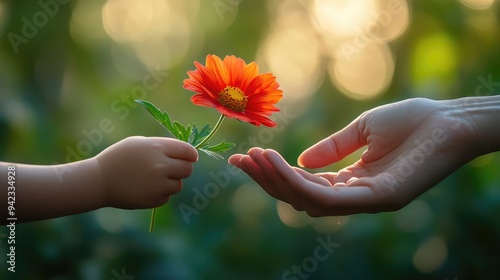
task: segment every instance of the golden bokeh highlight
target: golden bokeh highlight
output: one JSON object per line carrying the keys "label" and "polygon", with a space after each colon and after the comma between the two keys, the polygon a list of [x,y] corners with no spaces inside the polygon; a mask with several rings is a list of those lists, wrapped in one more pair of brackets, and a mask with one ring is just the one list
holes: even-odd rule
{"label": "golden bokeh highlight", "polygon": [[[407,0],[368,0],[363,2],[343,0],[316,0],[308,2],[297,0],[278,0],[267,2],[269,11],[270,25],[268,31],[258,49],[255,59],[263,72],[273,72],[285,93],[283,102],[299,104],[305,110],[326,76],[347,97],[357,100],[366,100],[378,97],[386,91],[392,80],[395,62],[388,43],[397,39],[407,30],[410,20],[410,12]],[[150,69],[166,70],[182,62],[190,51],[199,51],[204,43],[204,37],[199,35],[199,23],[203,24],[209,16],[214,17],[215,26],[222,26],[236,19],[239,7],[231,5],[231,10],[218,11],[201,16],[198,12],[201,4],[199,0],[190,1],[174,0],[108,0],[103,3],[98,1],[79,1],[75,3],[70,25],[70,32],[74,40],[82,46],[102,45],[109,38],[116,46],[111,45],[110,50],[115,68],[127,76],[135,77],[138,63]]]}
{"label": "golden bokeh highlight", "polygon": [[138,57],[143,64],[151,68],[159,67],[161,69],[166,69],[181,62],[185,57],[189,48],[190,40],[190,26],[187,17],[179,14],[170,16],[167,23],[170,27],[164,37],[158,37],[134,44],[134,49],[136,52]]}
{"label": "golden bokeh highlight", "polygon": [[413,258],[413,264],[417,270],[423,273],[430,273],[434,271],[440,267],[446,260],[448,256],[448,249],[446,244],[442,238],[433,236],[429,238],[423,242],[417,250]]}
{"label": "golden bokeh highlight", "polygon": [[108,38],[106,33],[102,24],[102,11],[101,13],[102,3],[95,1],[77,1],[73,9],[69,27],[71,36],[80,46],[91,47],[102,42]]}
{"label": "golden bokeh highlight", "polygon": [[284,96],[284,101],[288,102],[292,101],[302,101],[311,95],[314,91],[318,83],[320,56],[319,50],[310,34],[301,30],[291,28],[284,30],[276,30],[270,34],[265,47],[263,58],[270,72],[274,73],[278,79],[282,90],[287,93]]}
{"label": "golden bokeh highlight", "polygon": [[407,29],[411,20],[407,0],[392,0],[388,1],[372,0],[362,2],[341,0],[315,0],[308,4],[297,0],[273,2],[272,9],[276,10],[274,20],[264,42],[259,49],[257,61],[267,71],[272,71],[278,78],[282,88],[286,94],[282,102],[294,102],[303,105],[319,87],[327,72],[331,81],[347,97],[358,100],[366,100],[374,98],[385,92],[392,80],[395,64],[392,52],[386,43],[398,39]]}
{"label": "golden bokeh highlight", "polygon": [[323,55],[329,58],[326,68],[332,83],[347,97],[358,100],[366,100],[375,98],[385,92],[392,81],[395,64],[392,52],[387,43],[397,39],[407,30],[410,20],[409,6],[406,0],[392,0],[388,1],[374,0],[360,2],[356,1],[330,0],[317,0],[311,2],[309,9],[310,18],[322,42]]}
{"label": "golden bokeh highlight", "polygon": [[312,222],[313,218],[309,217],[305,211],[297,211],[289,204],[281,201],[277,201],[276,206],[279,218],[287,226],[295,228],[304,227],[308,225]]}
{"label": "golden bokeh highlight", "polygon": [[357,31],[366,27],[370,20],[371,13],[377,9],[377,1],[373,0],[358,1],[342,0],[314,0],[312,3],[312,9],[313,19],[320,32],[328,33],[332,35],[349,36],[354,35]]}
{"label": "golden bokeh highlight", "polygon": [[257,61],[264,71],[269,71],[275,74],[277,78],[281,88],[285,93],[282,101],[286,103],[291,102],[298,102],[303,103],[312,95],[319,86],[322,72],[320,43],[315,35],[314,30],[307,18],[307,12],[301,5],[297,5],[295,0],[281,2],[276,11],[277,15],[275,21],[259,51]]}
{"label": "golden bokeh highlight", "polygon": [[162,22],[170,16],[170,8],[168,2],[161,0],[147,0],[143,1],[129,0],[109,0],[103,5],[102,14],[103,25],[106,32],[114,41],[125,43],[131,43],[143,41],[151,36],[160,37],[165,34],[169,27]]}
{"label": "golden bokeh highlight", "polygon": [[387,42],[395,40],[404,34],[404,32],[408,29],[410,22],[410,10],[406,0],[393,0],[389,1],[383,0],[379,0],[379,10],[372,15],[372,21],[374,21],[366,31],[367,32],[382,41]]}
{"label": "golden bokeh highlight", "polygon": [[372,43],[356,51],[360,52],[348,57],[341,54],[337,55],[337,59],[330,62],[328,70],[330,75],[331,80],[345,95],[358,100],[367,100],[375,97],[381,94],[389,85],[392,80],[395,66],[391,51],[387,45]]}
{"label": "golden bokeh highlight", "polygon": [[[199,1],[163,0],[145,0],[141,1],[131,0],[109,0],[102,6],[102,24],[107,35],[115,42],[130,45],[135,53],[137,58],[145,67],[155,69],[168,69],[181,62],[185,58],[190,46],[192,22],[189,14],[197,11],[199,7]],[[116,65],[119,68],[124,66]]]}
{"label": "golden bokeh highlight", "polygon": [[469,8],[477,10],[482,10],[489,9],[495,2],[495,0],[459,0],[463,5]]}

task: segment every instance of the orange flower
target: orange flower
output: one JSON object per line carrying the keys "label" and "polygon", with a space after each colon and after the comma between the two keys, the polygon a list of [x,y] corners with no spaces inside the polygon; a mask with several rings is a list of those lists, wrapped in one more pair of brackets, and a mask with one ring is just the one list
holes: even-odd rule
{"label": "orange flower", "polygon": [[279,89],[279,85],[276,81],[276,77],[270,73],[258,74],[258,65],[254,62],[247,64],[243,59],[233,56],[226,56],[223,61],[217,55],[206,55],[206,67],[196,61],[194,63],[196,70],[186,72],[190,78],[184,80],[184,88],[198,93],[191,97],[191,101],[196,105],[216,108],[224,116],[241,120],[252,124],[258,126],[262,124],[269,127],[275,127],[277,124],[268,118],[273,112],[277,112],[280,110],[274,106],[282,97],[282,90]]}

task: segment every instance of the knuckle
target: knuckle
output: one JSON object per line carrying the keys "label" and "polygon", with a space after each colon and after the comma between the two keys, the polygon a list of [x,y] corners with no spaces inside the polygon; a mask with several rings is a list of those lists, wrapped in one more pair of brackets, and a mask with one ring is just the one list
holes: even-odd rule
{"label": "knuckle", "polygon": [[186,176],[188,176],[192,173],[193,169],[193,167],[191,163],[187,162],[184,163],[184,168],[183,168],[185,172]]}
{"label": "knuckle", "polygon": [[183,184],[182,185],[182,180],[178,179],[180,180],[173,180],[171,185],[170,188],[170,189],[173,195],[174,194],[180,192],[182,188]]}

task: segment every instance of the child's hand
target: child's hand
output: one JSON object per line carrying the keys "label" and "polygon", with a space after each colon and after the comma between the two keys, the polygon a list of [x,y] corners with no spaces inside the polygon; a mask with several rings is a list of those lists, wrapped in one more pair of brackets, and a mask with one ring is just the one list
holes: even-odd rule
{"label": "child's hand", "polygon": [[133,136],[125,139],[111,146],[96,156],[101,169],[104,201],[106,206],[126,209],[147,208],[157,207],[166,203],[171,195],[180,191],[182,187],[182,179],[190,176],[192,169],[192,163],[197,161],[198,154],[195,148],[189,144],[175,139],[167,138]]}

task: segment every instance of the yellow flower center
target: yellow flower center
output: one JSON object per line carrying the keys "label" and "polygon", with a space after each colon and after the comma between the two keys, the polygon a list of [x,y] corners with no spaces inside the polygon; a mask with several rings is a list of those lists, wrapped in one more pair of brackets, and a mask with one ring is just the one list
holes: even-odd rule
{"label": "yellow flower center", "polygon": [[233,111],[238,112],[242,112],[245,110],[247,102],[247,98],[244,93],[239,88],[235,87],[227,86],[224,90],[220,92],[218,101],[225,107],[230,109]]}

